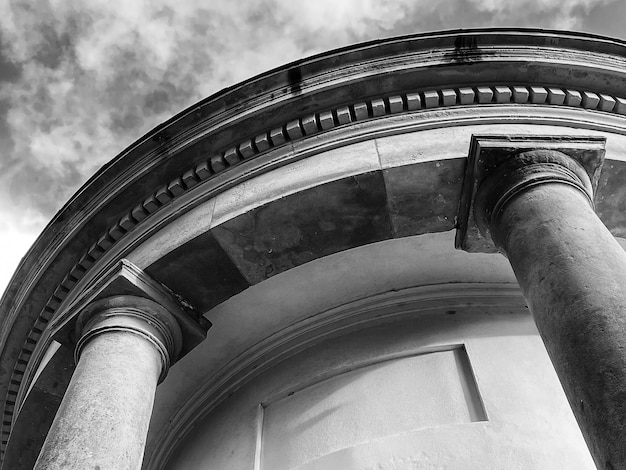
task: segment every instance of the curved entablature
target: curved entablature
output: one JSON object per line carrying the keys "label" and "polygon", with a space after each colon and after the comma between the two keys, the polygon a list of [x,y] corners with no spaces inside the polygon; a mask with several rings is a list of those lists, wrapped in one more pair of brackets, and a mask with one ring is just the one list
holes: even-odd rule
{"label": "curved entablature", "polygon": [[[10,369],[0,379],[0,396],[4,396],[3,453],[13,424],[53,334],[71,304],[80,299],[87,287],[124,258],[131,258],[158,281],[187,298],[165,267],[177,249],[205,235],[223,249],[236,231],[241,243],[232,243],[234,251],[227,253],[244,282],[231,295],[274,275],[317,258],[368,243],[453,229],[469,137],[474,132],[524,132],[609,135],[603,185],[597,196],[598,212],[618,237],[626,234],[626,221],[617,213],[615,194],[623,194],[612,175],[625,171],[623,151],[626,146],[626,44],[592,36],[536,31],[487,31],[441,33],[380,41],[331,52],[274,70],[209,98],[179,114],[138,141],[93,177],[54,219],[24,259],[2,301],[1,359]],[[247,240],[242,221],[264,208],[282,215],[280,204],[310,211],[318,199],[330,195],[342,203],[348,216],[358,212],[367,225],[353,225],[344,243],[303,254],[288,254],[268,272],[269,265],[245,248],[259,241]],[[215,214],[223,194],[236,195],[236,189],[267,174],[295,168],[299,162],[321,155],[322,165],[330,165],[343,152],[350,161],[325,170],[325,177],[291,184],[286,176],[272,194],[257,194],[259,200]],[[212,220],[161,251],[145,248],[170,226],[190,211]],[[429,207],[399,206],[415,195],[413,178],[433,181],[418,188]],[[421,145],[431,154],[402,161],[401,153]],[[229,297],[223,293],[204,305],[195,305],[202,313]],[[427,199],[430,193],[438,193],[441,200]],[[313,166],[300,172],[321,171]]]}

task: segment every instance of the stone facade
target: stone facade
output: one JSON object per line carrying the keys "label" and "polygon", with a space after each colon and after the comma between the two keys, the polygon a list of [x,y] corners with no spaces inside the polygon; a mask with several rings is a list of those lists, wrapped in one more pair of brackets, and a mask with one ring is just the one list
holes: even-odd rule
{"label": "stone facade", "polygon": [[104,167],[56,216],[20,266],[2,301],[0,395],[4,407],[1,447],[4,468],[291,469],[537,468],[624,468],[622,400],[625,382],[623,344],[626,214],[624,210],[626,167],[626,45],[606,38],[516,29],[435,33],[363,44],[291,64],[209,97],[148,134]]}

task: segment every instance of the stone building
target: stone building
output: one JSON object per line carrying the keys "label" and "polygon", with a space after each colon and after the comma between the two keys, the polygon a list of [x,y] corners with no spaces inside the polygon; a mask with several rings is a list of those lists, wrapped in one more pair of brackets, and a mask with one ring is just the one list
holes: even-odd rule
{"label": "stone building", "polygon": [[382,40],[326,53],[276,69],[207,98],[151,131],[100,170],[58,213],[22,262],[0,304],[2,452],[3,469],[217,469],[221,470],[346,469],[560,469],[626,468],[624,439],[626,264],[626,131],[626,43],[600,37],[533,30],[481,30],[444,32]]}

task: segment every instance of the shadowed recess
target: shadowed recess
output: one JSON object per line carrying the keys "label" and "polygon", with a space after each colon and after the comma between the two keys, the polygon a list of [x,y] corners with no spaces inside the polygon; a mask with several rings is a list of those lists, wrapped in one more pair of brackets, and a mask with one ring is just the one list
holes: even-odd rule
{"label": "shadowed recess", "polygon": [[622,237],[626,237],[626,186],[623,184],[626,179],[626,162],[613,160],[604,162],[604,168],[600,175],[595,200],[597,214],[614,236]]}
{"label": "shadowed recess", "polygon": [[247,288],[249,284],[220,246],[211,232],[206,232],[174,250],[146,269],[147,273],[192,304],[198,310],[205,312],[216,305]]}
{"label": "shadowed recess", "polygon": [[272,276],[320,257],[355,247],[391,238],[391,228],[386,206],[386,192],[381,172],[371,172],[321,185],[272,202],[228,221],[212,230],[216,238],[251,284],[255,284]]}
{"label": "shadowed recess", "polygon": [[464,159],[453,159],[385,169],[383,173],[388,194],[390,215],[395,237],[401,237],[451,230],[454,226],[454,220],[457,212],[465,163]]}

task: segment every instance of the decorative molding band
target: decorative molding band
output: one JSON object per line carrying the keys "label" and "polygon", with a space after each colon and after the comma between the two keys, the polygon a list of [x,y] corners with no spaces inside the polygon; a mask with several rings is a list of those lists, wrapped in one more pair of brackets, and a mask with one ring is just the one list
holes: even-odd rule
{"label": "decorative molding band", "polygon": [[141,337],[153,345],[161,359],[161,367],[159,383],[165,379],[170,366],[177,358],[182,347],[183,337],[179,326],[174,316],[163,306],[152,300],[131,295],[120,295],[99,300],[89,305],[79,316],[76,329],[80,339],[76,343],[74,358],[77,364],[86,344],[99,335],[112,332],[122,332],[131,333]]}
{"label": "decorative molding band", "polygon": [[533,86],[485,85],[437,89],[409,92],[369,99],[296,118],[256,136],[236,143],[204,159],[174,179],[159,187],[141,202],[134,206],[114,224],[101,234],[95,243],[86,250],[57,287],[36,319],[18,357],[7,389],[0,440],[0,457],[4,454],[12,426],[20,389],[32,355],[47,325],[75,285],[105,253],[137,225],[192,188],[229,168],[296,141],[354,123],[397,115],[449,107],[472,106],[534,105],[576,108],[626,116],[626,98],[588,91],[545,86]]}

